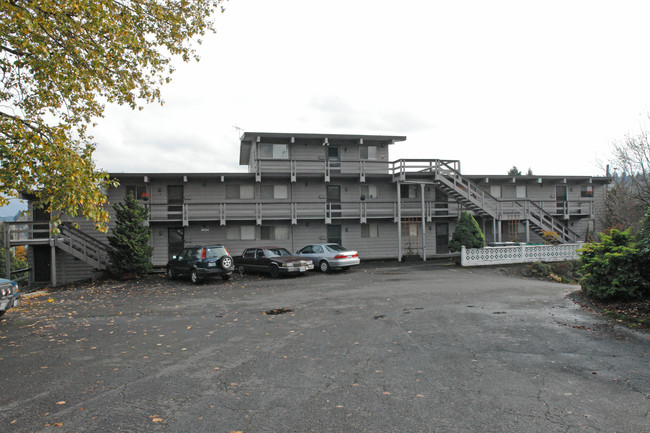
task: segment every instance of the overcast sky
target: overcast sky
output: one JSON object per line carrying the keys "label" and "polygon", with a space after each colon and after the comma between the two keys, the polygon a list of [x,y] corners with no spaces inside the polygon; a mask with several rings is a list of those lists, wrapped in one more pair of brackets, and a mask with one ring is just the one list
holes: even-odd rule
{"label": "overcast sky", "polygon": [[524,172],[529,168],[539,175],[604,175],[601,162],[608,159],[612,142],[639,131],[650,106],[650,1],[533,1],[339,0],[229,0],[226,12],[215,17],[218,34],[209,37],[198,49],[202,62],[178,65],[172,84],[163,87],[164,107],[150,105],[138,113],[122,107],[110,107],[95,132],[97,167],[112,172],[230,172],[247,170],[238,165],[240,131],[315,133],[390,134],[405,135],[407,140],[391,147],[390,160],[401,158],[459,159],[466,174],[505,174],[514,165]]}

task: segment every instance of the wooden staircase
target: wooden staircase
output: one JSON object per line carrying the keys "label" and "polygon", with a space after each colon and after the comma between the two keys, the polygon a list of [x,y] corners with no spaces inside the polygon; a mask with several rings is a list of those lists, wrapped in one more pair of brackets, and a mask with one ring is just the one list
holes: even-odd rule
{"label": "wooden staircase", "polygon": [[65,223],[60,225],[60,234],[53,238],[54,246],[93,267],[102,270],[108,269],[109,260],[108,255],[109,245],[97,240],[91,236],[75,228],[70,224]]}
{"label": "wooden staircase", "polygon": [[[559,240],[563,243],[575,242],[581,237],[563,223],[551,215],[534,202],[528,199],[503,201],[491,195],[461,175],[458,161],[451,161],[439,160],[431,161],[427,160],[427,164],[423,165],[424,160],[403,160],[394,165],[393,174],[394,181],[409,182],[408,177],[409,172],[421,178],[423,174],[432,176],[434,184],[449,197],[477,216],[490,217],[498,221],[518,220],[523,221],[528,221],[531,230],[540,236],[545,232],[552,231],[558,234]],[[415,171],[411,171],[411,167],[416,167]]]}

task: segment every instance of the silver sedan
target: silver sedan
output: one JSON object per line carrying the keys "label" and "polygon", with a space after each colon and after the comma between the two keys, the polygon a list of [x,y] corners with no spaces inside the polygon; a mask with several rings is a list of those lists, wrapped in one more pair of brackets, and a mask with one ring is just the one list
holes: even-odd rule
{"label": "silver sedan", "polygon": [[331,269],[336,268],[346,270],[353,266],[360,265],[360,260],[357,251],[347,249],[340,245],[335,243],[327,243],[323,244],[310,244],[297,251],[295,255],[311,259],[314,263],[316,269],[318,269],[322,272],[327,272]]}

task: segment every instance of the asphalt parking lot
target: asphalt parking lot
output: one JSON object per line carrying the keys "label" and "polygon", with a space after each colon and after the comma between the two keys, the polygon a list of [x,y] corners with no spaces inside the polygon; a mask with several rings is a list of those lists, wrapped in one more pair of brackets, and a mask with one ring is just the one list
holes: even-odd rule
{"label": "asphalt parking lot", "polygon": [[23,306],[6,314],[0,323],[0,431],[7,432],[539,432],[650,432],[650,339],[647,333],[632,331],[603,320],[565,297],[578,287],[521,278],[496,269],[466,269],[430,262],[425,264],[367,263],[351,271],[277,279],[245,275],[194,286],[186,281],[169,281],[158,275],[135,281],[108,281],[79,286],[26,299]]}

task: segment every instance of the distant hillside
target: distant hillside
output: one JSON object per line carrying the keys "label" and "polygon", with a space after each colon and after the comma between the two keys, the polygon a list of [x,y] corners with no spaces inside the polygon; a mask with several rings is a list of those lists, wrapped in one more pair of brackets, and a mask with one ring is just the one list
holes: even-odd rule
{"label": "distant hillside", "polygon": [[0,207],[0,221],[14,221],[18,217],[19,213],[27,209],[27,202],[21,202],[21,200],[12,198],[9,205]]}

